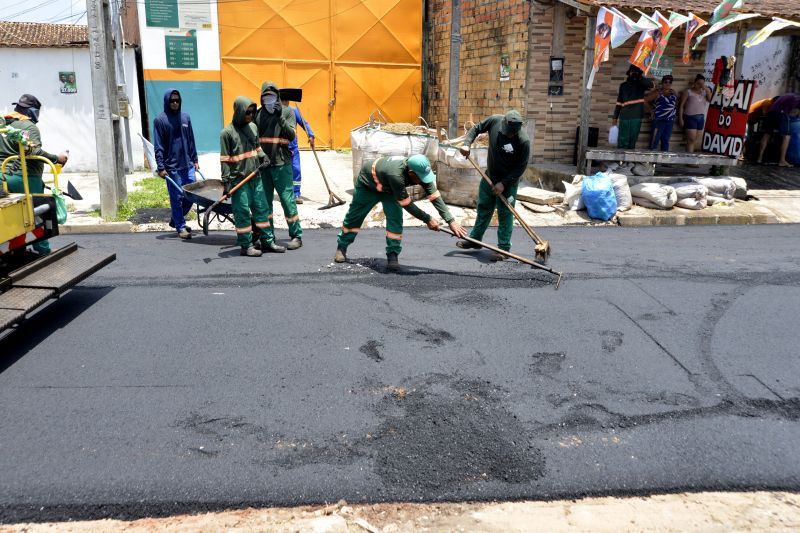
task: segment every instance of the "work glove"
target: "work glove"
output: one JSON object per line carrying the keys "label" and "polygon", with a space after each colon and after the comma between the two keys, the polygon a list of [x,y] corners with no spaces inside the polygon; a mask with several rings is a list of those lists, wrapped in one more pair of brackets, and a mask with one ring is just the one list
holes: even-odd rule
{"label": "work glove", "polygon": [[228,195],[231,188],[231,184],[229,181],[225,181],[224,183],[223,181],[223,196],[227,196]]}
{"label": "work glove", "polygon": [[469,157],[470,153],[470,147],[467,145],[462,145],[459,149],[460,153],[465,157]]}
{"label": "work glove", "polygon": [[264,167],[268,165],[269,165],[270,161],[269,157],[265,154],[263,154],[259,156],[259,164]]}

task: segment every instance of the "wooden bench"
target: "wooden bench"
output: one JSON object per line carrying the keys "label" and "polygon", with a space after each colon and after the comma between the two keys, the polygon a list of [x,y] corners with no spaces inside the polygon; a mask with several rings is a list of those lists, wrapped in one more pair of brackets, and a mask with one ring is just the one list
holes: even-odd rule
{"label": "wooden bench", "polygon": [[592,161],[636,162],[666,164],[695,164],[725,166],[733,166],[737,165],[737,159],[726,156],[704,153],[672,152],[667,152],[648,150],[635,150],[597,149],[589,148],[586,152],[586,164],[585,175],[591,175]]}

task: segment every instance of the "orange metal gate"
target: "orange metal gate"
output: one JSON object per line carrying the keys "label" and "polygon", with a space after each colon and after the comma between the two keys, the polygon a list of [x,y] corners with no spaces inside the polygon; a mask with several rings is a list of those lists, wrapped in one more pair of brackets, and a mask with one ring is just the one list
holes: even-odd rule
{"label": "orange metal gate", "polygon": [[[229,122],[232,115],[232,102],[237,95],[245,95],[257,102],[262,81],[272,80],[282,87],[301,87],[304,94],[300,109],[316,135],[318,146],[348,147],[350,130],[364,123],[376,108],[391,122],[414,122],[420,113],[421,87],[422,0],[245,0],[235,2],[218,2],[222,90],[225,121]],[[308,145],[302,132],[299,136],[301,146]]]}

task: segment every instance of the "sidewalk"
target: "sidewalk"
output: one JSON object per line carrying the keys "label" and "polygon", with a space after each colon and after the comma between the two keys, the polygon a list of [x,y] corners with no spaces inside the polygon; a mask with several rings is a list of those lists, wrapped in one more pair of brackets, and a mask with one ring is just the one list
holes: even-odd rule
{"label": "sidewalk", "polygon": [[287,508],[248,509],[128,521],[116,520],[87,521],[0,526],[0,531],[51,532],[90,532],[100,530],[109,532],[146,533],[157,531],[176,532],[244,532],[249,531],[339,533],[410,533],[419,531],[504,533],[538,531],[555,533],[564,531],[619,532],[635,531],[686,532],[697,531],[710,532],[751,531],[790,532],[800,529],[800,495],[785,492],[721,493],[706,492],[619,498],[608,497],[546,502],[463,503],[440,503],[422,504],[394,503],[350,505],[344,502],[326,506],[310,506]]}
{"label": "sidewalk", "polygon": [[[715,224],[800,223],[800,179],[797,188],[791,189],[793,181],[783,180],[776,190],[752,189],[747,192],[755,199],[737,202],[732,206],[715,206],[696,211],[677,208],[667,211],[653,210],[635,206],[629,211],[620,215],[619,224],[625,226]],[[340,226],[352,197],[353,187],[352,159],[350,152],[318,151],[319,158],[333,190],[347,201],[346,205],[326,210],[318,210],[327,203],[328,195],[312,152],[301,151],[301,162],[303,173],[302,197],[306,200],[298,209],[304,228],[327,228]],[[70,202],[74,207],[67,222],[62,228],[62,233],[152,231],[172,231],[166,222],[135,225],[129,222],[105,222],[89,213],[99,208],[98,178],[96,174],[76,174],[64,173],[61,178],[70,180],[84,196],[84,201]],[[536,227],[608,224],[589,219],[585,212],[562,212],[544,206],[535,212],[521,206],[519,210],[526,222]],[[529,168],[526,178],[532,186],[549,188],[561,180],[570,180],[575,171],[572,166],[539,164]],[[219,178],[218,154],[206,154],[200,157],[201,172],[208,179]],[[451,212],[462,225],[471,226],[475,219],[475,209],[450,206]],[[379,204],[364,223],[365,227],[383,227],[385,217]],[[287,228],[279,203],[275,202],[275,226],[281,231]],[[144,171],[127,176],[128,190],[132,190],[136,182],[150,175]],[[406,214],[404,223],[408,226],[423,226],[421,222]],[[431,214],[437,214],[430,202],[417,202],[421,208]],[[212,229],[233,229],[232,224],[212,224]],[[200,229],[196,220],[189,223],[194,230]],[[703,174],[703,169],[691,169],[694,173]],[[756,167],[749,172],[757,172],[766,167]],[[766,182],[762,180],[753,180],[762,186]],[[739,171],[749,167],[736,167]]]}

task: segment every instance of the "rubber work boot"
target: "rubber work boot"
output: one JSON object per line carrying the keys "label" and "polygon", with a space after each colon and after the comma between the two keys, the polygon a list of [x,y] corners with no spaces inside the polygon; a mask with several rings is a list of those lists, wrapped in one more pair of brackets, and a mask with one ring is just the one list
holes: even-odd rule
{"label": "rubber work boot", "polygon": [[297,196],[295,199],[296,204],[303,204],[304,202],[302,198],[302,197]]}
{"label": "rubber work boot", "polygon": [[456,246],[463,249],[478,249],[481,247],[480,246],[469,241],[463,239],[456,242]]}
{"label": "rubber work boot", "polygon": [[489,257],[490,261],[494,262],[503,261],[507,259],[507,257],[499,253],[495,252]]}
{"label": "rubber work boot", "polygon": [[191,239],[192,236],[190,230],[189,232],[188,228],[184,227],[178,233],[179,238],[187,240]]}
{"label": "rubber work boot", "polygon": [[302,240],[299,238],[295,238],[291,239],[286,248],[289,250],[294,250],[298,249],[303,246],[302,245]]}
{"label": "rubber work boot", "polygon": [[334,260],[334,262],[339,263],[343,263],[347,262],[346,251],[345,249],[338,247],[335,253]]}
{"label": "rubber work boot", "polygon": [[284,253],[286,250],[286,248],[274,242],[269,243],[262,243],[262,252],[280,253]]}
{"label": "rubber work boot", "polygon": [[242,247],[241,250],[241,254],[242,256],[253,257],[260,257],[263,253],[252,245],[246,248]]}
{"label": "rubber work boot", "polygon": [[394,272],[399,271],[400,267],[398,259],[398,255],[395,253],[388,253],[387,256],[387,269]]}

